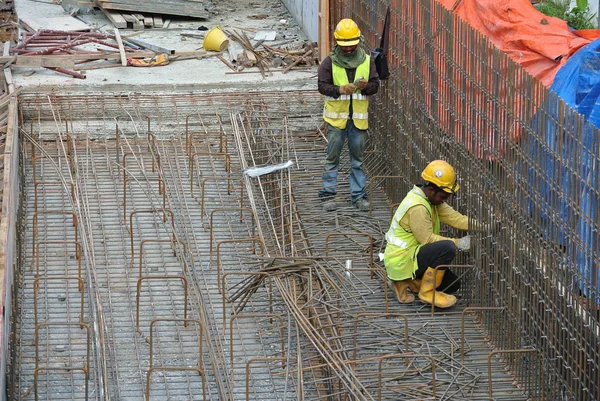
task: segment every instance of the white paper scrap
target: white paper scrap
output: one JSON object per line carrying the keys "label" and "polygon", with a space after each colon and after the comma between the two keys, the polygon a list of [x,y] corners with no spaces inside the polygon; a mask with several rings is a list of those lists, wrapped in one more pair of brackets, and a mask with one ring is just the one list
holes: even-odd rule
{"label": "white paper scrap", "polygon": [[285,163],[274,165],[262,167],[257,167],[246,169],[243,173],[251,177],[256,177],[260,176],[280,170],[291,167],[294,163],[290,160]]}

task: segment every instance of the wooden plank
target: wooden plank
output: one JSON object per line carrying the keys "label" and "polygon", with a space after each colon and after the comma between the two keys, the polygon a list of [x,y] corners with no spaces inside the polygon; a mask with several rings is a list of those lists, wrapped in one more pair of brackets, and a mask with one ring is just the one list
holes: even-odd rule
{"label": "wooden plank", "polygon": [[132,29],[136,20],[132,15],[125,13],[123,13],[121,14],[126,21],[127,23],[127,27]]}
{"label": "wooden plank", "polygon": [[126,21],[126,22],[131,23],[135,23],[133,22],[137,19],[132,15],[127,13],[123,13],[121,14]]}
{"label": "wooden plank", "polygon": [[125,53],[123,42],[119,32],[118,28],[114,29],[115,36],[119,49],[120,56],[121,60],[121,65],[123,66],[127,66],[127,57]]}
{"label": "wooden plank", "polygon": [[150,28],[154,26],[153,18],[151,17],[144,17],[143,22],[144,20],[144,26],[146,27],[150,27]]}
{"label": "wooden plank", "polygon": [[133,24],[133,29],[137,29],[136,30],[140,29],[144,29],[143,21],[141,21],[135,16],[137,15],[132,15],[133,19],[134,19]]}
{"label": "wooden plank", "polygon": [[56,59],[55,57],[51,56],[18,56],[15,60],[11,65],[11,67],[20,68],[27,68],[44,67],[59,68],[74,69],[74,64],[73,60]]}
{"label": "wooden plank", "polygon": [[158,53],[175,54],[175,50],[173,49],[166,48],[150,43],[138,39],[130,38],[123,38],[124,41],[144,48],[158,52]]}
{"label": "wooden plank", "polygon": [[101,9],[109,20],[113,25],[115,28],[122,29],[126,29],[127,27],[127,22],[123,16],[120,13],[114,12],[109,11],[102,8]]}
{"label": "wooden plank", "polygon": [[137,0],[118,0],[118,2],[109,1],[104,1],[100,0],[99,2],[102,8],[114,10],[121,10],[143,12],[159,14],[176,15],[207,19],[209,18],[209,14],[205,9],[203,3],[198,3],[198,5],[188,6],[182,6],[181,3],[171,2],[167,0],[156,3],[140,2]]}
{"label": "wooden plank", "polygon": [[42,17],[29,16],[20,18],[20,22],[34,31],[42,29],[70,31],[91,31],[91,26],[78,19],[69,16],[57,17]]}
{"label": "wooden plank", "polygon": [[154,16],[153,19],[154,27],[157,28],[162,28],[163,26],[163,22],[162,17],[158,16]]}
{"label": "wooden plank", "polygon": [[319,55],[321,61],[329,54],[330,50],[329,27],[329,21],[330,17],[329,10],[329,0],[320,0],[319,19],[319,24],[318,43]]}

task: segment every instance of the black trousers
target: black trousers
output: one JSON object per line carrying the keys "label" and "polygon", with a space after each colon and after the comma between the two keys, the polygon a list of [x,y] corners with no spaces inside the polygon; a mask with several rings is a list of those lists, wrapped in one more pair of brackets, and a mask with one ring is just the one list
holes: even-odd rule
{"label": "black trousers", "polygon": [[[451,264],[455,257],[457,252],[454,242],[449,240],[445,240],[428,244],[421,247],[418,253],[417,258],[418,268],[416,272],[416,278],[421,280],[428,267],[434,268],[440,265]],[[456,275],[449,268],[441,268],[437,270],[446,270],[441,284],[437,289],[443,292],[450,293],[455,293],[460,287],[460,281]]]}

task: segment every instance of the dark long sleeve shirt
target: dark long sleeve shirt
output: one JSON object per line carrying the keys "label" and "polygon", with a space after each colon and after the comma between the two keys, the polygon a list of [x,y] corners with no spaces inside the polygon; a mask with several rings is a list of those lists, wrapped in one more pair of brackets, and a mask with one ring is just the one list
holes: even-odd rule
{"label": "dark long sleeve shirt", "polygon": [[[340,96],[339,87],[333,84],[332,61],[328,55],[320,64],[318,70],[318,92],[326,96],[332,97],[337,99]],[[370,75],[368,81],[367,87],[361,91],[361,94],[369,96],[377,93],[379,88],[380,81],[378,76],[373,57],[370,58]],[[356,77],[355,78],[356,69],[345,69],[350,83],[354,82]]]}

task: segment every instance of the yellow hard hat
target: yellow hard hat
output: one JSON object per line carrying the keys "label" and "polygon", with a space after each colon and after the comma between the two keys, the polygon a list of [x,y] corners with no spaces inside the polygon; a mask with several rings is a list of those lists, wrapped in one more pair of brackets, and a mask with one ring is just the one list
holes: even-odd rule
{"label": "yellow hard hat", "polygon": [[453,167],[445,161],[441,160],[434,160],[428,164],[422,172],[421,177],[426,181],[434,184],[447,193],[455,193],[460,188],[456,180],[456,176]]}
{"label": "yellow hard hat", "polygon": [[352,46],[357,45],[360,41],[361,32],[356,23],[352,19],[346,18],[340,21],[337,25],[334,34],[337,44],[341,46]]}

